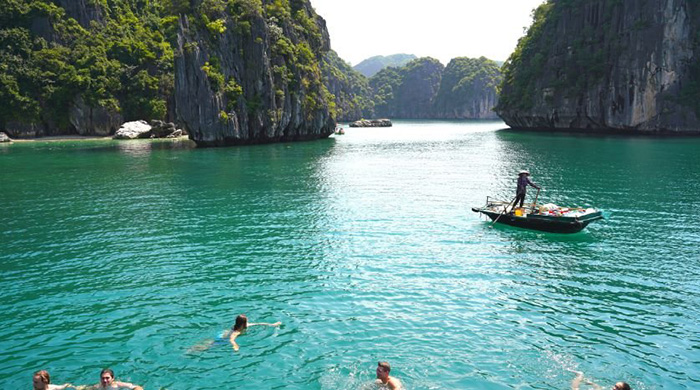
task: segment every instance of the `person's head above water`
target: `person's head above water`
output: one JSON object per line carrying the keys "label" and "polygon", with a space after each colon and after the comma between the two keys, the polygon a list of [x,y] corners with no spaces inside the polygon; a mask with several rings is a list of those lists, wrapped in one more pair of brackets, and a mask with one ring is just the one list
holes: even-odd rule
{"label": "person's head above water", "polygon": [[630,385],[625,382],[617,382],[612,388],[612,390],[631,390],[631,389]]}
{"label": "person's head above water", "polygon": [[34,390],[43,390],[48,388],[48,384],[50,384],[50,376],[47,370],[41,370],[33,373],[33,384]]}
{"label": "person's head above water", "polygon": [[111,385],[114,380],[114,373],[111,369],[107,368],[106,368],[101,371],[100,376],[100,384],[104,387]]}
{"label": "person's head above water", "polygon": [[246,316],[243,314],[236,316],[234,327],[233,330],[236,331],[241,331],[247,328],[248,324],[248,320]]}
{"label": "person's head above water", "polygon": [[387,362],[378,362],[378,365],[376,371],[377,378],[380,379],[384,380],[388,378],[391,368],[389,363]]}

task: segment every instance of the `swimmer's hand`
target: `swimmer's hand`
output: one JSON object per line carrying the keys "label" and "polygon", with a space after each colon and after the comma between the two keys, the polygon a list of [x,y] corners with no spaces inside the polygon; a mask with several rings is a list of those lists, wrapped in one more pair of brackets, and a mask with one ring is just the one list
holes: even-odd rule
{"label": "swimmer's hand", "polygon": [[276,327],[282,326],[280,325],[283,324],[279,321],[270,325]]}
{"label": "swimmer's hand", "polygon": [[580,386],[580,385],[584,379],[584,377],[583,372],[569,369],[571,370],[568,370],[576,374],[576,376],[572,381],[571,386],[571,390],[579,390]]}
{"label": "swimmer's hand", "polygon": [[234,342],[233,345],[234,352],[235,351],[239,351],[239,346],[238,344]]}

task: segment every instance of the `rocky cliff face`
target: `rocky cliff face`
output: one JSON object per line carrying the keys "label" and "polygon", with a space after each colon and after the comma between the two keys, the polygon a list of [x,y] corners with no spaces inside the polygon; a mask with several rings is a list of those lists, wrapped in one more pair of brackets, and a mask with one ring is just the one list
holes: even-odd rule
{"label": "rocky cliff face", "polygon": [[411,61],[406,66],[399,68],[389,67],[382,70],[370,79],[370,85],[373,89],[376,115],[380,117],[418,119],[433,118],[432,111],[433,102],[439,88],[444,66],[436,59],[426,57]]}
{"label": "rocky cliff face", "polygon": [[159,4],[121,0],[100,1],[86,0],[16,0],[0,6],[0,65],[0,129],[17,138],[69,134],[92,135],[106,135],[114,133],[124,120],[146,118],[168,118],[168,102],[172,92],[172,49],[160,30],[166,30],[170,16]]}
{"label": "rocky cliff face", "polygon": [[434,117],[432,113],[432,106],[438,91],[444,67],[439,61],[431,58],[419,60],[415,60],[406,65],[402,82],[399,86],[397,91],[395,111],[394,117],[405,118],[412,118],[425,119]]}
{"label": "rocky cliff face", "polygon": [[579,129],[642,132],[700,132],[697,104],[700,88],[698,66],[698,19],[693,0],[617,0],[557,1],[551,0],[536,9],[532,26],[504,67],[505,78],[497,111],[509,126],[516,128]]}
{"label": "rocky cliff face", "polygon": [[[352,110],[345,96],[339,96],[337,103],[325,84],[320,61],[330,49],[325,21],[316,15],[308,0],[204,0],[155,2],[72,0],[15,0],[0,8],[0,64],[0,119],[0,127],[13,137],[30,137],[65,134],[112,135],[124,120],[174,119],[175,113],[197,143],[204,145],[218,145],[310,139],[332,134],[336,107]],[[176,44],[178,54],[175,59],[171,44]]]}
{"label": "rocky cliff face", "polygon": [[89,28],[92,21],[100,23],[104,22],[103,17],[104,11],[97,2],[86,0],[58,0],[57,2],[65,11],[67,16],[74,19],[84,28]]}
{"label": "rocky cliff face", "polygon": [[200,145],[213,146],[302,140],[326,137],[333,133],[335,125],[333,114],[333,98],[323,83],[320,64],[323,54],[330,49],[329,39],[324,20],[318,16],[307,0],[285,1],[264,1],[260,4],[250,0],[240,0],[231,2],[220,2],[221,7],[205,8],[209,1],[195,7],[190,16],[181,16],[175,65],[175,100],[177,116],[194,141]]}
{"label": "rocky cliff face", "polygon": [[332,50],[325,55],[322,63],[322,67],[324,78],[324,83],[327,87],[330,93],[335,97],[336,117],[337,121],[350,122],[365,118],[370,118],[374,117],[374,105],[368,79],[351,67],[344,61]]}
{"label": "rocky cliff face", "polygon": [[500,81],[501,75],[498,65],[494,62],[485,58],[474,59],[464,57],[453,59],[446,68],[437,60],[430,58],[423,58],[412,61],[404,67],[398,68],[389,67],[382,70],[369,80],[373,89],[376,115],[382,117],[420,119],[487,119],[496,117],[493,108],[497,102],[496,87]]}
{"label": "rocky cliff face", "polygon": [[497,86],[502,80],[501,74],[498,64],[486,58],[471,58],[461,57],[451,60],[444,70],[440,86],[433,109],[435,116],[444,119],[461,119],[465,118],[476,119],[496,119],[497,115],[493,109],[498,103]]}
{"label": "rocky cliff face", "polygon": [[[308,0],[188,0],[154,1],[113,0],[12,0],[0,8],[0,129],[15,138],[70,134],[91,135],[112,135],[124,121],[162,119],[179,122],[199,145],[222,145],[301,140],[325,137],[333,132],[335,120],[350,121],[366,117],[384,116],[404,118],[465,118],[484,117],[490,110],[492,96],[476,97],[470,95],[482,80],[471,76],[468,89],[462,75],[450,76],[451,83],[441,82],[444,67],[437,60],[426,58],[416,60],[403,67],[385,69],[374,77],[374,92],[368,81],[330,50],[330,42],[324,20],[316,14]],[[458,96],[447,94],[442,103],[436,104],[440,88],[457,89],[465,93]]]}

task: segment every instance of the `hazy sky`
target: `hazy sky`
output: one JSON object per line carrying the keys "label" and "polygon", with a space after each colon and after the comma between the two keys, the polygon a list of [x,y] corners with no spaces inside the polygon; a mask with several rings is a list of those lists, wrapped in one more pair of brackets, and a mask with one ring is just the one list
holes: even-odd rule
{"label": "hazy sky", "polygon": [[354,65],[371,56],[401,53],[414,54],[418,57],[429,56],[436,58],[446,65],[452,58],[461,56],[474,57],[484,56],[494,60],[504,61],[514,49],[518,39],[523,35],[523,28],[530,26],[532,9],[541,4],[543,0],[354,0],[347,1],[332,0],[310,0],[318,14],[326,20],[331,39],[331,47],[345,60]]}

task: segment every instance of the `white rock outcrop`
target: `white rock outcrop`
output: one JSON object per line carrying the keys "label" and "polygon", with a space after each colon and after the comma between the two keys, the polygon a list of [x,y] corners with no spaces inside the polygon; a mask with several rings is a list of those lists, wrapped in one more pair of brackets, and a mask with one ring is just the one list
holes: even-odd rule
{"label": "white rock outcrop", "polygon": [[134,139],[138,138],[141,134],[149,132],[151,130],[151,126],[146,122],[142,120],[137,121],[126,122],[118,129],[112,139]]}
{"label": "white rock outcrop", "polygon": [[362,119],[357,121],[356,121],[349,124],[350,127],[392,127],[392,122],[388,119],[378,119],[370,120]]}

